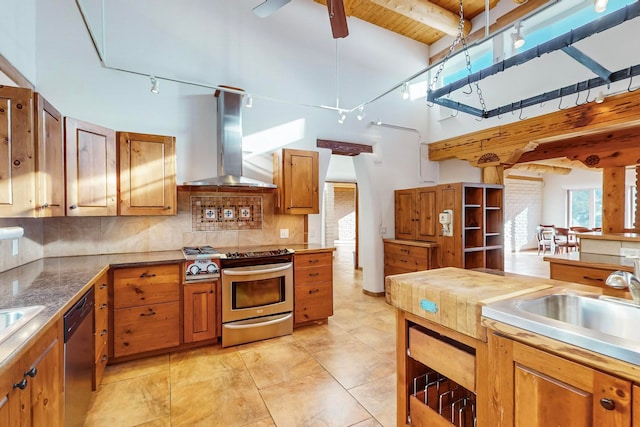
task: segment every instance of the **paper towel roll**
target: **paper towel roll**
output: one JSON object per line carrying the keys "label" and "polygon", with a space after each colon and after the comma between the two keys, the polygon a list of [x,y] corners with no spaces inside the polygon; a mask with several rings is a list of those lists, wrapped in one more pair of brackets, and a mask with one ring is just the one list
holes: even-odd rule
{"label": "paper towel roll", "polygon": [[16,226],[12,227],[0,227],[0,240],[14,239],[22,237],[24,234],[24,229],[21,227]]}

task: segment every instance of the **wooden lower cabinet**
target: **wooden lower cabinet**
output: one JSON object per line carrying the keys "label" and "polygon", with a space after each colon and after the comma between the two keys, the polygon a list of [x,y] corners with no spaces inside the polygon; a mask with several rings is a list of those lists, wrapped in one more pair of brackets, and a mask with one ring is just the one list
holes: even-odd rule
{"label": "wooden lower cabinet", "polygon": [[[389,239],[383,241],[384,249],[384,276],[434,269],[439,267],[438,256],[438,244],[434,242],[417,242]],[[387,290],[385,286],[385,296],[387,296],[387,302],[389,302]]]}
{"label": "wooden lower cabinet", "polygon": [[108,275],[106,271],[93,282],[95,300],[94,323],[94,372],[92,384],[92,389],[95,391],[101,382],[104,370],[108,362],[108,344],[110,335],[109,332],[109,312],[108,295],[109,291],[108,286]]}
{"label": "wooden lower cabinet", "polygon": [[113,271],[113,293],[112,297],[113,305],[112,313],[113,323],[113,345],[112,354],[114,358],[130,356],[155,350],[175,347],[181,343],[180,264],[167,264],[117,269]]}
{"label": "wooden lower cabinet", "polygon": [[461,427],[488,426],[484,422],[486,414],[486,377],[478,369],[486,360],[486,343],[398,309],[397,312],[397,362],[398,366],[397,403],[397,425],[440,427]]}
{"label": "wooden lower cabinet", "polygon": [[3,375],[0,379],[0,426],[50,426],[55,427],[63,425],[63,352],[62,325],[59,320],[51,326],[40,339],[34,342],[26,353],[9,368],[8,375]]}
{"label": "wooden lower cabinet", "polygon": [[637,424],[632,424],[632,402],[638,400],[638,396],[632,396],[632,388],[637,389],[631,382],[496,334],[491,334],[489,338],[490,356],[494,359],[488,368],[487,376],[493,381],[494,396],[490,399],[493,405],[489,425],[498,427],[502,426],[545,427],[552,426],[575,427],[630,427]]}
{"label": "wooden lower cabinet", "polygon": [[333,252],[320,252],[314,253],[294,254],[294,325],[298,325],[313,321],[324,320],[333,314]]}
{"label": "wooden lower cabinet", "polygon": [[218,281],[214,282],[190,283],[185,283],[183,287],[184,291],[184,305],[183,309],[184,321],[184,342],[187,343],[200,341],[215,338],[219,335],[217,317],[217,302],[218,304],[217,292],[220,287]]}

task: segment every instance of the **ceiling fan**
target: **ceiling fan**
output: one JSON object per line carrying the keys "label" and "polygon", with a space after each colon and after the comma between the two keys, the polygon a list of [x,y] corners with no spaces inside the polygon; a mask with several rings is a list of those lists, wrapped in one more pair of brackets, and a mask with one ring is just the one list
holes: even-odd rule
{"label": "ceiling fan", "polygon": [[[333,37],[334,39],[348,37],[348,30],[344,5],[344,0],[326,0]],[[253,8],[253,13],[262,18],[267,17],[291,1],[292,0],[265,0],[264,2]]]}

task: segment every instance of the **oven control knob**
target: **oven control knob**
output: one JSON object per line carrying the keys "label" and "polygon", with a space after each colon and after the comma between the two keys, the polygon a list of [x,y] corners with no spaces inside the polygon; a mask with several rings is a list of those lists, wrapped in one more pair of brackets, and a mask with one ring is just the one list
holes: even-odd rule
{"label": "oven control knob", "polygon": [[189,273],[190,271],[191,275],[195,275],[199,274],[200,270],[200,268],[198,265],[194,264],[192,264],[189,268]]}
{"label": "oven control knob", "polygon": [[216,265],[212,263],[207,265],[207,272],[210,273],[217,273],[218,269]]}

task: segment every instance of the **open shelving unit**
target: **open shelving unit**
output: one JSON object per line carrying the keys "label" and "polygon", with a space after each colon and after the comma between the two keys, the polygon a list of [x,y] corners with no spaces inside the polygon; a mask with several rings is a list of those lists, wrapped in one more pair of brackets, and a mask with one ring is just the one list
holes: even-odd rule
{"label": "open shelving unit", "polygon": [[482,268],[504,270],[504,250],[503,211],[504,189],[502,185],[479,184],[462,184],[463,196],[462,216],[463,232],[462,240],[463,244],[463,268]]}

